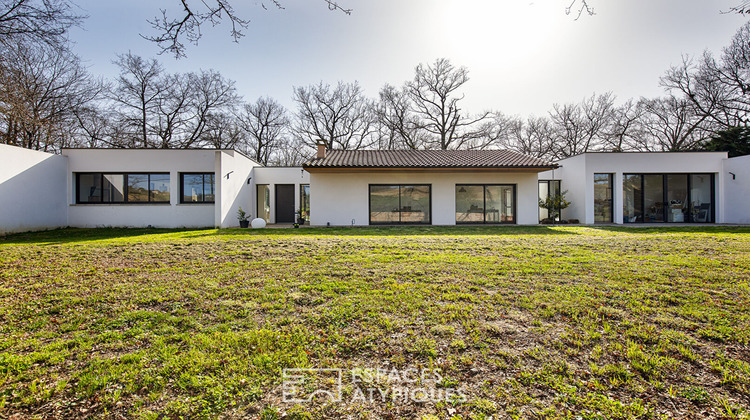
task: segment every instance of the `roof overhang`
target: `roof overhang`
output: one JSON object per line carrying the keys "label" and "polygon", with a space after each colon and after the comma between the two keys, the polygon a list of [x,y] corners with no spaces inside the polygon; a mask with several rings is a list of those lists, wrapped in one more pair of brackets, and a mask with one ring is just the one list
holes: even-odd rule
{"label": "roof overhang", "polygon": [[451,172],[458,172],[463,173],[467,172],[476,173],[538,173],[550,170],[557,169],[559,165],[540,167],[324,167],[310,166],[302,165],[307,172],[314,173],[354,173],[377,172],[438,172],[442,173]]}

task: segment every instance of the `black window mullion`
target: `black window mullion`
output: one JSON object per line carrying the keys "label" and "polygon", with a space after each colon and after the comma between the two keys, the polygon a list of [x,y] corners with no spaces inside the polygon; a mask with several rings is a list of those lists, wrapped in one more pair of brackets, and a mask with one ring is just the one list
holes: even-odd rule
{"label": "black window mullion", "polygon": [[687,203],[684,204],[687,208],[688,217],[687,218],[688,223],[693,223],[693,192],[691,188],[693,184],[693,177],[689,174],[684,175],[688,180],[688,188]]}
{"label": "black window mullion", "polygon": [[668,178],[667,174],[662,174],[663,186],[663,220],[666,224],[667,223],[669,219],[668,214],[668,208],[670,207],[668,201],[668,192],[667,188]]}
{"label": "black window mullion", "polygon": [[403,210],[401,197],[402,193],[402,190],[403,186],[401,185],[398,186],[399,196],[399,203],[398,207],[399,211],[399,224],[402,223],[402,212]]}
{"label": "black window mullion", "polygon": [[487,185],[483,185],[482,187],[483,189],[483,224],[486,224],[486,217],[487,213],[486,202],[487,202],[486,198],[487,194]]}

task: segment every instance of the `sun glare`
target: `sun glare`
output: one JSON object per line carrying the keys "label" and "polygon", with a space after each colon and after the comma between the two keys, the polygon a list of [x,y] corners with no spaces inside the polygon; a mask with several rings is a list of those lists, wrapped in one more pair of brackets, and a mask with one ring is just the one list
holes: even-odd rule
{"label": "sun glare", "polygon": [[549,46],[550,41],[554,42],[554,35],[559,28],[560,17],[565,14],[549,2],[541,1],[449,0],[444,3],[444,21],[447,28],[454,28],[446,33],[446,42],[457,56],[484,56],[484,60],[497,61],[512,59],[521,59],[538,54],[540,49]]}

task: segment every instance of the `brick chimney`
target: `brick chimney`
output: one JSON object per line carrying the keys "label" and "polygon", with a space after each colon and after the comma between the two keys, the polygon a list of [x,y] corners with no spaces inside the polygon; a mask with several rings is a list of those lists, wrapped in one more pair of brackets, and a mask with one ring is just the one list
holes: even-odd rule
{"label": "brick chimney", "polygon": [[317,147],[317,153],[316,158],[319,159],[324,159],[326,156],[326,149],[327,149],[325,140],[319,139],[316,141]]}

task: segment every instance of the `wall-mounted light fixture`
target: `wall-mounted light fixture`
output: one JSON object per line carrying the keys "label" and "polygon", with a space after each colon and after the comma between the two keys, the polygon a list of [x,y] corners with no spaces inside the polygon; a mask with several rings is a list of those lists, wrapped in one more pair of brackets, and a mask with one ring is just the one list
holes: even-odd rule
{"label": "wall-mounted light fixture", "polygon": [[247,185],[250,185],[251,183],[251,181],[252,177],[248,177],[247,181]]}
{"label": "wall-mounted light fixture", "polygon": [[226,176],[226,179],[229,179],[231,173],[235,172],[233,171],[228,172],[225,176]]}
{"label": "wall-mounted light fixture", "polygon": [[736,174],[732,172],[729,172],[730,175],[732,175],[732,179],[735,180],[736,178]]}

